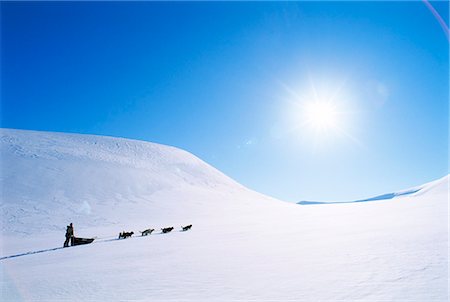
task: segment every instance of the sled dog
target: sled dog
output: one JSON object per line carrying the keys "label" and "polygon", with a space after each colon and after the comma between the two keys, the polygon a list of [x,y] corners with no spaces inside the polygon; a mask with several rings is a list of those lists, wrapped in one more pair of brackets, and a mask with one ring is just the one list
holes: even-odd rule
{"label": "sled dog", "polygon": [[147,229],[145,230],[139,233],[141,233],[141,236],[146,236],[151,234],[154,230],[155,229]]}
{"label": "sled dog", "polygon": [[133,232],[124,232],[126,231],[122,232],[119,234],[119,239],[124,238],[124,239],[128,237],[130,237],[135,233]]}
{"label": "sled dog", "polygon": [[171,227],[166,227],[168,228],[161,228],[162,232],[162,233],[166,233],[170,232],[175,228]]}
{"label": "sled dog", "polygon": [[192,228],[192,224],[189,225],[180,227],[182,228],[182,231],[186,231]]}

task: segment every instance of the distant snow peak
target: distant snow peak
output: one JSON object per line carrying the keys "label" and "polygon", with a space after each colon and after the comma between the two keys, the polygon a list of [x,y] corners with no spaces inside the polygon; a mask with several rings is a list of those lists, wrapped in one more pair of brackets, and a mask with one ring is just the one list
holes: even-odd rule
{"label": "distant snow peak", "polygon": [[331,201],[327,202],[311,201],[301,201],[296,204],[303,205],[315,205],[336,204],[340,204],[357,203],[377,201],[388,200],[396,198],[421,194],[424,192],[431,190],[435,190],[448,191],[449,175],[447,175],[437,180],[427,183],[423,185],[396,192],[379,195],[374,197],[365,199],[350,201],[345,201],[337,202]]}

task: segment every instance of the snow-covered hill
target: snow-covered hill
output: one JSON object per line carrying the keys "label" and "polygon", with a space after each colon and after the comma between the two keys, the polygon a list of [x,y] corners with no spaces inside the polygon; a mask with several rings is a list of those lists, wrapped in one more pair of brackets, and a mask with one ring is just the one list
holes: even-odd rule
{"label": "snow-covered hill", "polygon": [[72,222],[79,228],[105,227],[115,225],[118,229],[135,226],[144,226],[148,224],[166,224],[196,222],[199,217],[210,216],[222,216],[224,211],[245,210],[256,198],[260,204],[269,199],[245,188],[188,152],[175,148],[147,142],[116,138],[85,135],[24,131],[3,129],[1,135],[2,172],[1,176],[3,200],[2,206],[4,223],[1,228],[4,233],[18,235],[33,235],[51,231],[63,232],[67,223]]}
{"label": "snow-covered hill", "polygon": [[[315,206],[301,206],[278,201],[247,189],[187,152],[174,148],[143,142],[107,137],[12,130],[2,129],[1,133],[2,235],[0,260],[2,301],[420,301],[448,301],[448,176],[425,186],[413,194],[404,194],[391,200]],[[99,237],[91,245],[63,248],[65,224],[73,221],[77,235]],[[121,230],[135,231],[174,225],[175,232],[120,240],[115,239]],[[192,231],[180,232],[179,225],[193,223]]]}
{"label": "snow-covered hill", "polygon": [[371,198],[349,201],[328,202],[320,201],[301,201],[297,204],[303,205],[332,204],[341,204],[352,203],[367,202],[385,200],[390,200],[399,197],[411,196],[423,194],[430,190],[441,189],[445,188],[445,183],[448,182],[448,177],[445,177],[438,180],[433,181],[426,184],[414,187],[404,190],[396,192],[383,194]]}

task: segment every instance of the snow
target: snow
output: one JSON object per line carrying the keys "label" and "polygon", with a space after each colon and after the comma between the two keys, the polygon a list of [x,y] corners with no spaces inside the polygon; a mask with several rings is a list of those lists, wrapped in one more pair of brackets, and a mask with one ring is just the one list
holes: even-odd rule
{"label": "snow", "polygon": [[[0,259],[1,301],[448,301],[448,176],[412,190],[401,191],[392,199],[367,202],[305,206],[282,202],[247,189],[191,154],[172,147],[132,140],[98,136],[1,129],[2,234]],[[65,225],[74,222],[76,236],[97,238],[91,245],[63,248]],[[139,231],[151,227],[157,230],[149,236],[115,240],[120,231]],[[160,235],[159,227],[174,226],[175,231]],[[180,226],[193,223],[191,231],[180,232]]]}
{"label": "snow", "polygon": [[365,199],[349,201],[326,202],[322,201],[301,201],[297,204],[303,205],[332,204],[340,204],[351,203],[368,202],[382,200],[387,200],[399,197],[400,196],[405,196],[417,194],[425,192],[429,189],[436,187],[440,187],[445,188],[445,186],[438,186],[437,184],[441,182],[445,182],[447,178],[442,178],[442,179],[435,181],[419,186],[413,187],[408,189],[390,193],[388,193]]}

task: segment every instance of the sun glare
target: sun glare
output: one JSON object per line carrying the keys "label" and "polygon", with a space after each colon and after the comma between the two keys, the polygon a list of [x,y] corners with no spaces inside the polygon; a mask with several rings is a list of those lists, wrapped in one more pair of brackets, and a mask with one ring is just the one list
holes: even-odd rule
{"label": "sun glare", "polygon": [[338,121],[337,118],[337,108],[333,104],[325,102],[320,102],[316,101],[307,103],[305,107],[306,122],[310,125],[319,130],[326,130],[335,127]]}
{"label": "sun glare", "polygon": [[351,132],[352,125],[354,125],[356,110],[351,108],[352,98],[346,85],[346,77],[340,81],[323,80],[319,82],[313,81],[309,75],[309,84],[306,80],[305,86],[294,89],[282,82],[281,83],[288,95],[287,102],[288,105],[286,114],[288,123],[289,132],[299,134],[299,138],[303,141],[311,144],[314,150],[320,145],[328,145],[342,138],[346,138],[360,146],[364,146]]}

